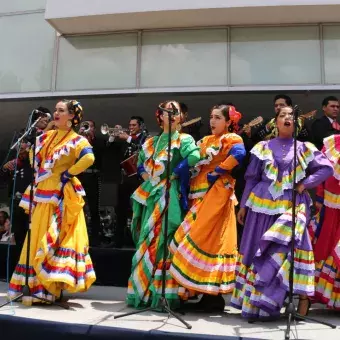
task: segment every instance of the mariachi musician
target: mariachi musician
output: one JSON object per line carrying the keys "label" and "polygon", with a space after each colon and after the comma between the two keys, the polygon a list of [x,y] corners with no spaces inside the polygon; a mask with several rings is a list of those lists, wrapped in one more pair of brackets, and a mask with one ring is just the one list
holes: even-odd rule
{"label": "mariachi musician", "polygon": [[92,166],[86,169],[83,173],[78,176],[83,186],[86,193],[85,199],[91,217],[89,225],[90,233],[90,246],[99,246],[101,242],[100,231],[100,205],[101,183],[101,162],[102,158],[101,155],[104,148],[104,144],[96,135],[96,126],[94,120],[88,120],[81,123],[78,133],[86,138],[92,147],[93,153],[95,156],[95,161]]}
{"label": "mariachi musician", "polygon": [[[261,141],[271,139],[277,137],[277,133],[276,122],[275,118],[265,120],[262,125],[256,131],[252,131],[251,137],[254,143],[255,144]],[[273,101],[274,105],[274,111],[276,115],[283,107],[293,107],[292,99],[288,96],[283,94],[279,94],[275,96]],[[304,118],[301,130],[296,138],[300,141],[303,142],[307,141],[311,138],[310,133],[304,123]],[[313,118],[316,111],[312,111],[310,116]]]}
{"label": "mariachi musician", "polygon": [[[32,168],[29,159],[29,151],[33,142],[34,135],[38,136],[54,128],[54,122],[50,120],[51,118],[51,112],[46,107],[39,107],[34,110],[32,117],[32,123],[39,120],[35,127],[35,134],[27,135],[18,146],[19,150],[16,150],[16,157],[6,162],[0,169],[0,176],[3,181],[7,182],[8,186],[8,194],[9,198],[13,198],[12,223],[12,231],[14,234],[16,245],[21,250],[25,239],[28,228],[28,216],[25,212],[19,205],[24,192],[31,182],[32,178]],[[20,134],[21,136],[26,130],[22,130]]]}
{"label": "mariachi musician", "polygon": [[118,125],[114,128],[120,130],[117,134],[114,143],[120,146],[120,156],[122,168],[122,180],[118,188],[118,201],[116,209],[117,219],[117,223],[114,240],[110,246],[120,248],[125,245],[132,245],[133,243],[131,237],[127,233],[129,229],[128,222],[132,217],[132,209],[130,201],[130,197],[140,184],[140,181],[137,175],[137,163],[138,153],[148,136],[145,126],[143,117],[137,116],[130,117],[128,132]]}

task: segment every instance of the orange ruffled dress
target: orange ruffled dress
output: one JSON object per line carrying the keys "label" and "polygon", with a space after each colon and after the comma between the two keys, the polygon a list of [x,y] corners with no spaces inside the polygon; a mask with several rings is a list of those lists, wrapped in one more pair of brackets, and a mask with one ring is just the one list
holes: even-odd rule
{"label": "orange ruffled dress", "polygon": [[[240,163],[245,155],[245,151],[242,138],[235,134],[230,133],[218,137],[213,135],[203,138],[198,144],[200,148],[201,160],[196,164],[190,186],[191,208],[175,235],[169,248],[173,256],[170,273],[183,288],[179,290],[180,298],[185,299],[197,292],[215,295],[232,292],[234,285],[237,254],[237,241],[236,218],[234,209],[237,202],[234,192],[235,181],[229,172]],[[212,186],[208,182],[207,175],[218,167],[224,171]]]}
{"label": "orange ruffled dress", "polygon": [[[37,138],[35,158],[35,176],[31,233],[29,279],[29,286],[33,295],[52,301],[61,294],[61,290],[72,292],[86,291],[96,279],[91,260],[88,252],[89,246],[86,224],[83,211],[84,201],[82,197],[86,194],[78,179],[74,176],[63,186],[61,182],[61,175],[66,169],[71,176],[78,175],[94,163],[92,148],[86,139],[72,131],[62,131],[58,130],[48,132]],[[27,238],[26,238],[21,255],[10,282],[8,296],[13,298],[19,295],[25,282]],[[30,186],[23,196],[20,206],[28,212],[30,199]],[[30,297],[23,297],[23,304],[29,305],[40,300]]]}

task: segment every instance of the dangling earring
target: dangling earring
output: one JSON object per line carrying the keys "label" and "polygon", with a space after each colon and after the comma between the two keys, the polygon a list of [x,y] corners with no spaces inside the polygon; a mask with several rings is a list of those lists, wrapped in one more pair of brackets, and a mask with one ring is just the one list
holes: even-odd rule
{"label": "dangling earring", "polygon": [[278,129],[276,124],[273,129],[273,132],[272,133],[274,137],[277,137],[278,135]]}
{"label": "dangling earring", "polygon": [[271,132],[268,136],[271,137],[268,139],[275,138],[279,135],[279,131],[276,124],[275,124]]}
{"label": "dangling earring", "polygon": [[68,128],[71,128],[72,126],[72,121],[70,120],[68,120],[66,124]]}

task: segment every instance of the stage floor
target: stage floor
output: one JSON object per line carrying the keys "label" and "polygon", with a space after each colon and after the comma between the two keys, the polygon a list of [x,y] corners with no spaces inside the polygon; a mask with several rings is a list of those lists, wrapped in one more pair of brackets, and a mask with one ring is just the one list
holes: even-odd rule
{"label": "stage floor", "polygon": [[[242,337],[261,339],[283,339],[286,326],[286,320],[272,322],[249,324],[240,318],[239,313],[236,309],[227,306],[224,315],[212,315],[200,313],[192,313],[184,315],[184,319],[192,325],[192,329],[188,330],[178,321],[171,317],[169,321],[162,313],[150,312],[131,316],[116,320],[113,316],[133,310],[126,307],[124,300],[126,288],[93,286],[89,292],[81,294],[69,295],[70,310],[64,310],[56,306],[42,306],[26,307],[18,303],[13,303],[12,306],[5,307],[0,310],[0,315],[13,315],[19,317],[50,321],[113,327],[143,330],[157,330],[169,332],[197,334],[203,334]],[[327,311],[320,305],[314,305],[309,315],[335,324],[338,328],[334,330],[319,324],[299,322],[290,339],[320,339],[335,340],[340,338],[340,312]],[[0,304],[5,302],[7,284],[0,281]]]}

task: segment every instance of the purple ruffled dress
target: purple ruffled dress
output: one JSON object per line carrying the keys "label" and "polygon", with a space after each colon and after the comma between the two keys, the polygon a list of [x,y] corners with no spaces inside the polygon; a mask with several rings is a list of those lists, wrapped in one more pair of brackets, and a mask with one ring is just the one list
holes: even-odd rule
{"label": "purple ruffled dress", "polygon": [[[269,141],[260,142],[251,150],[252,156],[251,161],[245,176],[246,184],[240,207],[247,208],[247,214],[236,269],[236,283],[231,302],[233,306],[242,310],[242,316],[249,318],[266,317],[278,315],[288,291],[288,281],[291,256],[290,251],[292,216],[291,206],[293,181],[293,139],[276,138]],[[312,202],[307,191],[296,196],[296,239],[294,262],[294,294],[314,295],[314,258],[311,244],[307,230]],[[302,182],[306,189],[314,188],[334,173],[331,163],[313,144],[297,142],[297,183]]]}

